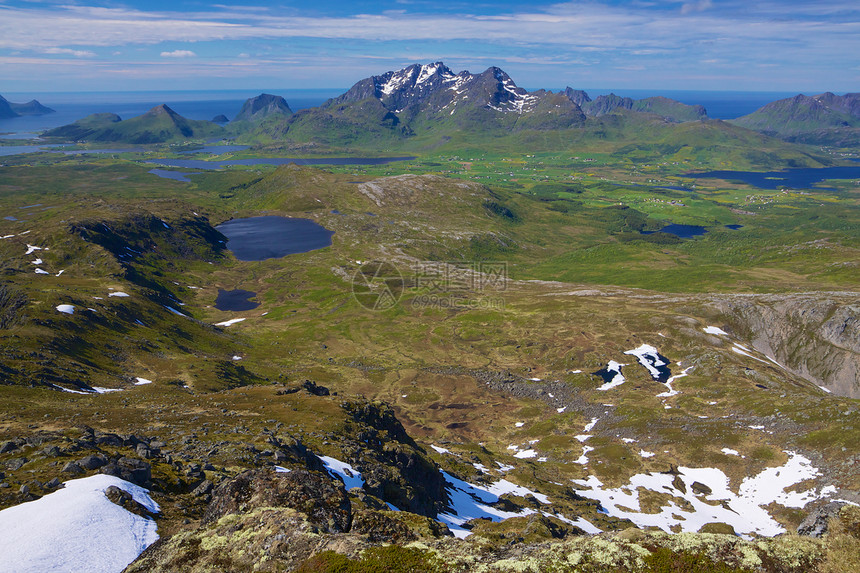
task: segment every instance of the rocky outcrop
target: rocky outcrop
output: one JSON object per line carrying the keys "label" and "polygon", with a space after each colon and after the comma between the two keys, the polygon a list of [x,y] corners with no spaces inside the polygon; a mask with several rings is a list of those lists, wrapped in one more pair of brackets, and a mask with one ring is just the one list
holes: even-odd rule
{"label": "rocky outcrop", "polygon": [[727,322],[735,327],[737,333],[751,342],[757,350],[773,358],[781,365],[798,375],[839,395],[857,398],[860,394],[860,303],[853,293],[812,293],[807,294],[719,297],[710,304],[722,313]]}
{"label": "rocky outcrop", "polygon": [[210,524],[229,514],[248,513],[260,508],[275,507],[288,507],[307,515],[309,522],[321,532],[336,533],[349,531],[352,522],[351,503],[342,485],[321,472],[298,470],[278,474],[267,470],[249,470],[219,485],[212,494],[212,499],[203,517],[203,524]]}
{"label": "rocky outcrop", "polygon": [[829,524],[830,520],[839,516],[840,510],[847,504],[839,502],[831,502],[816,509],[804,518],[797,528],[797,534],[814,537],[821,537],[828,532]]}
{"label": "rocky outcrop", "polygon": [[448,501],[444,478],[436,464],[428,458],[407,433],[388,405],[381,402],[346,402],[343,407],[350,415],[353,421],[346,429],[351,439],[345,439],[342,447],[350,463],[360,471],[365,481],[364,491],[389,503],[402,510],[430,517],[434,517],[446,508]]}

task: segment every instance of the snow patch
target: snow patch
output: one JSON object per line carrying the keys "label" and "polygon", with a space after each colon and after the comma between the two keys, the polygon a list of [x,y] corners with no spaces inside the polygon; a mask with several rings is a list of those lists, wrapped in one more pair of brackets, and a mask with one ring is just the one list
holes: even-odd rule
{"label": "snow patch", "polygon": [[232,319],[225,321],[217,323],[215,323],[215,326],[220,326],[227,327],[232,325],[243,321],[247,319],[245,318],[235,318],[237,319]]}
{"label": "snow patch", "polygon": [[69,393],[79,394],[84,395],[91,394],[91,392],[87,392],[78,390],[74,390],[70,389],[54,384],[50,384],[51,387],[58,390]]}
{"label": "snow patch", "polygon": [[717,335],[722,335],[727,336],[730,334],[718,327],[714,326],[708,326],[703,329],[705,333]]}
{"label": "snow patch", "polygon": [[472,533],[460,526],[467,521],[477,518],[487,518],[495,522],[509,518],[534,514],[535,510],[527,508],[517,512],[506,511],[495,508],[491,504],[496,503],[502,495],[509,494],[522,497],[533,496],[544,504],[549,504],[549,499],[544,495],[530,490],[503,479],[488,485],[482,484],[472,484],[451,475],[443,471],[442,473],[447,483],[446,488],[449,494],[451,512],[438,514],[438,520],[447,524],[456,537],[463,539]]}
{"label": "snow patch", "polygon": [[[669,389],[665,392],[657,394],[657,397],[670,397],[676,395],[680,393],[679,391],[673,389],[672,384],[677,379],[687,376],[689,371],[694,367],[690,366],[682,371],[681,373],[670,377],[665,383]],[[678,366],[682,365],[679,361]]]}
{"label": "snow patch", "polygon": [[[799,491],[785,491],[790,487],[819,475],[819,471],[804,456],[788,451],[789,459],[783,466],[765,469],[755,476],[744,478],[735,494],[729,487],[729,479],[720,469],[679,467],[677,475],[662,473],[637,474],[630,478],[629,484],[615,489],[605,488],[597,477],[591,476],[585,480],[573,480],[579,487],[575,491],[584,497],[597,500],[610,516],[629,519],[640,527],[657,527],[671,534],[673,526],[685,532],[696,532],[706,523],[719,522],[729,524],[743,537],[749,539],[751,534],[773,536],[785,532],[784,528],[772,518],[764,507],[774,503],[788,507],[801,508],[812,501],[832,495],[835,490],[828,488]],[[672,496],[657,512],[643,512],[640,507],[639,490],[647,490]],[[710,494],[697,493],[691,488],[696,481],[712,489]],[[685,487],[679,490],[673,483],[679,478]]]}
{"label": "snow patch", "polygon": [[750,354],[750,350],[737,343],[732,347],[732,351],[738,354],[748,357],[752,358],[760,362],[767,364],[766,361],[756,357]]}
{"label": "snow patch", "polygon": [[163,305],[165,309],[166,309],[172,313],[182,317],[189,318],[188,316],[178,310],[166,305]]}
{"label": "snow patch", "polygon": [[119,297],[121,298],[130,297],[130,295],[124,292],[120,291],[115,291],[117,292],[112,292],[107,295],[110,297]]}
{"label": "snow patch", "polygon": [[344,483],[345,488],[349,490],[355,487],[363,488],[364,484],[364,480],[360,472],[359,472],[349,464],[328,456],[318,456],[330,474],[340,478]]}
{"label": "snow patch", "polygon": [[[621,373],[621,369],[624,365],[614,361],[610,361],[605,369],[596,373],[605,379],[607,381],[596,390],[605,391],[618,386],[625,382],[625,378]],[[614,372],[615,373],[610,379],[609,375]]]}
{"label": "snow patch", "polygon": [[136,377],[135,380],[137,380],[133,383],[136,385],[144,385],[151,384],[152,380],[147,379],[140,377]]}
{"label": "snow patch", "polygon": [[443,454],[450,454],[453,453],[449,450],[445,448],[431,444],[431,448],[438,453]]}
{"label": "snow patch", "polygon": [[643,344],[638,348],[624,352],[624,354],[635,356],[641,365],[647,369],[654,380],[664,382],[672,375],[668,368],[668,364],[655,347],[647,344]]}
{"label": "snow patch", "polygon": [[63,313],[71,315],[75,314],[74,313],[75,307],[70,304],[60,304],[55,307],[57,311]]}
{"label": "snow patch", "polygon": [[588,464],[589,460],[587,456],[589,452],[594,450],[595,448],[585,445],[583,447],[583,452],[580,457],[576,460],[574,460],[574,463],[584,465]]}
{"label": "snow patch", "polygon": [[108,500],[104,493],[108,487],[115,486],[131,494],[134,499],[152,513],[157,513],[161,509],[145,489],[113,476],[98,474],[89,477],[67,481],[65,487],[36,500],[11,507],[0,512],[0,552],[3,570],[24,573],[79,571],[113,573],[121,571],[158,538],[156,522],[132,513]]}

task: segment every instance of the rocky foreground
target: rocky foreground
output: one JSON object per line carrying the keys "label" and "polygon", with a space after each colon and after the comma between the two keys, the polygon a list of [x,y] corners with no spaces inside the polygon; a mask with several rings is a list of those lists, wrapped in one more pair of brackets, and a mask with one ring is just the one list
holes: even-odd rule
{"label": "rocky foreground", "polygon": [[[0,495],[5,506],[31,501],[63,488],[66,480],[97,474],[111,475],[151,491],[161,510],[150,512],[120,488],[110,486],[104,494],[112,502],[139,516],[156,521],[160,538],[127,567],[125,571],[560,571],[583,572],[622,571],[716,571],[821,572],[852,571],[860,567],[860,506],[832,502],[810,513],[795,533],[769,538],[743,539],[714,525],[699,533],[671,535],[660,531],[644,531],[616,518],[600,524],[607,532],[590,536],[574,524],[538,511],[498,522],[475,518],[462,526],[472,534],[462,540],[435,517],[449,509],[443,476],[384,404],[355,400],[342,403],[350,421],[340,433],[316,438],[338,441],[349,460],[362,468],[363,487],[350,487],[349,470],[333,471],[332,458],[318,456],[282,426],[263,431],[260,435],[212,437],[204,427],[200,435],[167,433],[163,438],[102,432],[86,426],[60,431],[40,431],[0,443]],[[503,495],[492,506],[500,511],[519,511],[541,505],[531,496]],[[313,397],[326,389],[307,382],[300,391]]]}

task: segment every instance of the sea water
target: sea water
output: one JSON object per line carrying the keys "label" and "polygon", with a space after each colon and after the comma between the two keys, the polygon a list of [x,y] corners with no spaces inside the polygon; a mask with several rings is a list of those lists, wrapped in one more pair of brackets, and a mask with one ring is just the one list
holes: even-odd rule
{"label": "sea water", "polygon": [[[40,94],[36,93],[1,93],[9,102],[22,103],[35,99],[56,112],[38,116],[24,116],[0,120],[0,138],[13,139],[27,139],[35,137],[39,132],[69,124],[94,113],[115,113],[125,120],[138,116],[161,104],[165,104],[186,119],[211,121],[215,117],[222,114],[233,120],[246,100],[262,93],[256,90],[231,91],[192,91],[69,93]],[[321,90],[264,90],[265,92],[283,96],[293,111],[319,106],[328,99],[341,94],[344,90],[334,89]]]}

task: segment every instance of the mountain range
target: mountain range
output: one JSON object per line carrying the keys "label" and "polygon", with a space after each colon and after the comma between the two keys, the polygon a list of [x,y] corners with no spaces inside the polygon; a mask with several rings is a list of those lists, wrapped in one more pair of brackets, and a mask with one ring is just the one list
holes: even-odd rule
{"label": "mountain range", "polygon": [[[44,133],[45,137],[87,141],[121,141],[129,143],[157,143],[226,134],[248,142],[267,141],[312,142],[342,147],[357,144],[404,142],[411,139],[443,142],[458,134],[473,137],[483,134],[493,136],[583,129],[592,136],[605,139],[620,129],[672,133],[671,124],[710,122],[707,129],[694,130],[711,137],[720,131],[721,137],[749,138],[731,128],[732,124],[791,142],[835,144],[860,141],[860,94],[835,95],[830,92],[811,97],[802,95],[770,103],[753,113],[729,122],[708,119],[707,111],[702,105],[689,105],[664,97],[632,98],[609,94],[591,98],[587,92],[569,87],[559,92],[540,90],[530,92],[518,86],[504,70],[494,66],[476,75],[464,70],[457,74],[441,62],[423,65],[419,64],[362,79],[341,95],[316,107],[293,112],[283,97],[265,93],[247,100],[223,132],[224,116],[217,123],[186,120],[164,104],[139,117],[123,121],[109,114],[97,114]],[[13,104],[1,100],[0,113],[46,113],[39,103]]]}
{"label": "mountain range", "polygon": [[[415,64],[399,70],[361,80],[340,96],[329,100],[320,106],[293,113],[286,101],[280,96],[265,94],[247,100],[229,126],[233,135],[309,141],[321,139],[340,143],[371,139],[402,139],[429,132],[437,133],[451,131],[504,132],[560,130],[583,127],[589,119],[613,113],[638,112],[677,122],[707,119],[706,111],[700,106],[690,106],[662,97],[634,100],[613,95],[601,96],[592,101],[586,92],[570,89],[558,93],[542,90],[530,92],[518,86],[506,72],[493,66],[478,75],[464,71],[455,73],[441,62],[427,65]],[[174,126],[157,125],[161,116],[156,108],[145,115],[116,125],[115,119],[101,114],[46,132],[44,136],[95,141],[125,141],[131,143],[156,143],[193,135],[195,130],[212,131],[213,127],[198,123],[194,129],[188,129],[189,122],[162,105]]]}
{"label": "mountain range", "polygon": [[587,93],[570,88],[558,93],[545,90],[530,92],[518,86],[506,72],[493,66],[478,75],[464,71],[455,73],[441,62],[426,65],[414,64],[403,69],[363,79],[339,97],[331,99],[319,107],[301,111],[264,130],[269,137],[295,140],[324,137],[330,141],[358,140],[369,137],[403,138],[434,132],[468,131],[495,133],[510,133],[528,130],[545,131],[585,127],[588,118],[614,113],[639,112],[675,122],[707,119],[706,110],[700,106],[690,106],[662,97],[634,100],[611,95],[591,100]]}

